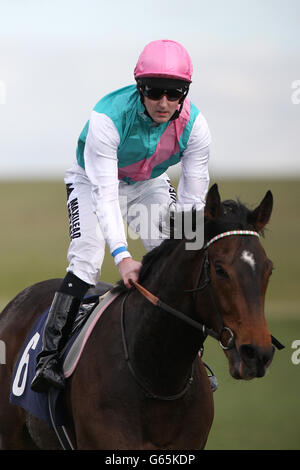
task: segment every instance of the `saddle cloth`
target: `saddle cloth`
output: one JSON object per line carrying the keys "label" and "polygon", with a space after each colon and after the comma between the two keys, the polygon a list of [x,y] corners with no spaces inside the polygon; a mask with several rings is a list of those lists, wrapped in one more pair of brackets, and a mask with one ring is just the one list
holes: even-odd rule
{"label": "saddle cloth", "polygon": [[[49,407],[47,393],[38,393],[31,390],[30,385],[35,374],[36,362],[37,356],[42,348],[42,337],[49,310],[48,308],[38,319],[28,335],[14,368],[11,387],[10,398],[10,403],[18,406],[40,419],[47,422],[51,427],[52,423]],[[70,377],[73,373],[79,360],[85,345],[94,327],[101,318],[102,314],[121,292],[120,290],[112,289],[100,297],[94,297],[89,299],[85,299],[77,317],[77,323],[79,323],[74,332],[64,349],[62,353],[63,373],[66,378]],[[67,418],[64,403],[62,391],[55,390],[52,396],[54,407],[52,415],[55,425],[61,426],[67,423]],[[83,312],[87,307],[89,315],[83,324],[82,317],[88,316]]]}

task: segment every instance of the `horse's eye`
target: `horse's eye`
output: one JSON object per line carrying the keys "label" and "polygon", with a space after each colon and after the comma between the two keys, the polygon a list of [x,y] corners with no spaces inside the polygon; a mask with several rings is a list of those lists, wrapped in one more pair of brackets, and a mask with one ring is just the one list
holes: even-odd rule
{"label": "horse's eye", "polygon": [[227,273],[221,265],[216,263],[215,266],[215,271],[218,276],[224,279],[228,279],[228,277],[229,277]]}

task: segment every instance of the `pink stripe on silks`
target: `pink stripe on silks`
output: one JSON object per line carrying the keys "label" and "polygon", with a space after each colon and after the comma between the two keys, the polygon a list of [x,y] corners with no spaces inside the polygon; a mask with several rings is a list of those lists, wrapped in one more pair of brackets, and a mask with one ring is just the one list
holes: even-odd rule
{"label": "pink stripe on silks", "polygon": [[119,296],[120,292],[117,292],[97,313],[86,332],[85,336],[82,342],[79,353],[77,356],[76,361],[74,361],[73,365],[68,371],[64,372],[64,377],[66,378],[70,377],[73,373],[81,356],[82,352],[89,337],[95,326],[102,314],[111,303]]}
{"label": "pink stripe on silks", "polygon": [[185,101],[179,118],[171,122],[170,124],[162,135],[157,145],[155,152],[150,157],[118,169],[118,175],[119,179],[127,177],[135,181],[142,181],[150,178],[153,168],[163,162],[169,159],[171,155],[175,155],[179,150],[179,140],[190,118],[190,102],[187,98]]}

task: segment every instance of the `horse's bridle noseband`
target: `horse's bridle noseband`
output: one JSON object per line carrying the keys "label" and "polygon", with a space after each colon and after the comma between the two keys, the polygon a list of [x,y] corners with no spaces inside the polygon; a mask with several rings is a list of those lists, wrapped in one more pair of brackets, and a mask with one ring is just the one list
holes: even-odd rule
{"label": "horse's bridle noseband", "polygon": [[[257,232],[249,230],[233,230],[219,234],[208,241],[203,248],[203,257],[196,283],[196,287],[183,292],[194,294],[207,288],[220,326],[219,332],[209,328],[205,325],[192,319],[185,314],[164,303],[157,297],[137,282],[130,281],[144,297],[154,305],[182,320],[187,324],[202,332],[204,339],[208,336],[210,336],[217,340],[223,350],[228,350],[233,348],[235,344],[235,338],[234,334],[230,328],[224,325],[223,321],[216,304],[211,283],[210,274],[210,264],[209,260],[208,247],[216,241],[228,236],[235,235],[247,235],[259,237]],[[124,307],[126,296],[123,302],[121,316],[122,337],[125,354],[125,358],[132,373],[135,379],[148,395],[152,398],[164,400],[174,400],[180,398],[185,394],[193,380],[192,374],[185,387],[180,393],[167,397],[158,396],[151,393],[143,384],[135,372],[129,359],[125,336],[124,323]],[[271,342],[279,350],[285,347],[275,338],[271,334]],[[222,340],[224,333],[229,334],[229,338],[225,345]],[[203,276],[204,279],[203,284],[199,285]],[[198,349],[203,349],[203,345]]]}

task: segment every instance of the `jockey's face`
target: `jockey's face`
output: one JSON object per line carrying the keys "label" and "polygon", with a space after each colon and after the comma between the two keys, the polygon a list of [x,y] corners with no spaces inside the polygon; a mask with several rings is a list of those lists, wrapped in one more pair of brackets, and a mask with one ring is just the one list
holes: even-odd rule
{"label": "jockey's face", "polygon": [[153,120],[157,123],[164,123],[170,120],[170,119],[176,110],[180,100],[173,101],[169,101],[164,94],[159,100],[152,100],[144,95],[144,104],[149,114]]}

